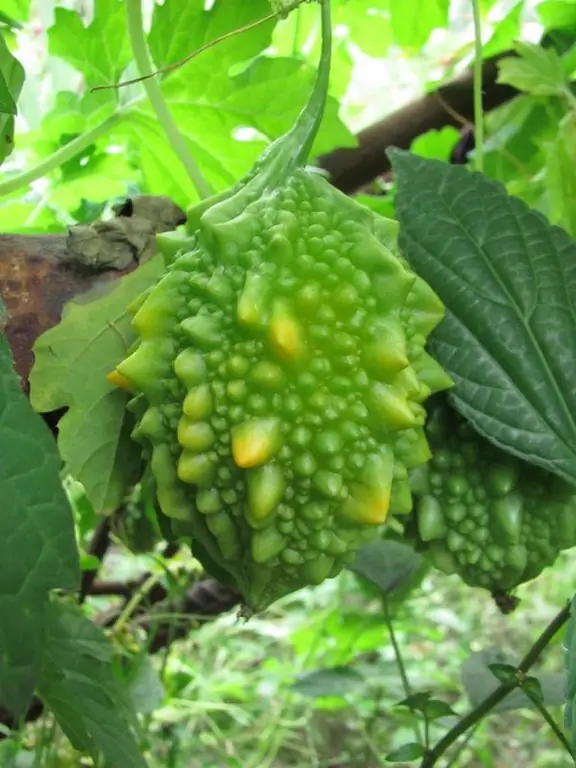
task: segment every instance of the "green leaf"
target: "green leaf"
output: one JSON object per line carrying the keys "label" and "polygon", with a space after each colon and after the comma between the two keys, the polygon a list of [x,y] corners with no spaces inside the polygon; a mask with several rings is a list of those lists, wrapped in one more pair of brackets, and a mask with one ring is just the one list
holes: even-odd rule
{"label": "green leaf", "polygon": [[[315,77],[315,68],[297,59],[258,57],[246,70],[234,78],[230,94],[222,101],[221,108],[237,118],[238,125],[250,125],[270,139],[276,138],[288,130],[293,124],[303,106],[307,94],[311,92]],[[336,146],[341,147],[353,147],[358,143],[339,117],[339,105],[335,99],[328,97],[322,122],[312,149],[312,156],[325,153]],[[294,92],[301,95],[294,99]]]}
{"label": "green leaf", "polygon": [[484,58],[490,58],[510,49],[520,34],[521,30],[522,15],[524,8],[524,0],[519,0],[510,10],[496,25],[490,38],[483,47],[482,54]]}
{"label": "green leaf", "polygon": [[386,756],[386,762],[395,763],[417,760],[424,756],[425,752],[424,747],[420,744],[415,742],[411,742],[403,745]]}
{"label": "green leaf", "polygon": [[31,0],[2,0],[2,13],[14,21],[21,22],[28,20],[30,9]]}
{"label": "green leaf", "polygon": [[79,568],[72,514],[59,478],[60,461],[53,438],[41,418],[33,412],[21,388],[19,379],[14,372],[10,348],[1,333],[3,308],[0,300],[0,457],[0,514],[2,533],[0,540],[0,612],[2,619],[0,626],[0,703],[16,715],[22,714],[29,704],[40,670],[40,664],[46,638],[45,613],[50,591],[54,589],[75,590],[79,585]]}
{"label": "green leaf", "polygon": [[24,82],[24,70],[19,61],[12,55],[7,46],[0,31],[0,165],[14,149],[14,140],[15,116],[17,112],[16,103]]}
{"label": "green leaf", "polygon": [[364,678],[358,671],[348,667],[335,667],[327,669],[321,669],[301,675],[291,687],[294,692],[311,698],[332,697],[342,697],[357,690],[359,686],[364,685]]}
{"label": "green leaf", "polygon": [[458,717],[458,714],[452,709],[448,703],[437,699],[431,699],[424,704],[423,713],[426,719],[431,722],[432,721],[448,717]]}
{"label": "green leaf", "polygon": [[567,85],[562,59],[553,48],[544,48],[538,45],[525,43],[517,43],[516,49],[519,55],[518,57],[508,57],[501,60],[498,64],[499,71],[497,82],[510,85],[522,91],[535,95],[560,95],[565,92]]}
{"label": "green leaf", "polygon": [[430,350],[455,382],[452,397],[457,408],[480,432],[502,448],[576,483],[576,356],[572,353],[576,346],[576,245],[563,230],[553,226],[519,200],[509,196],[501,185],[479,174],[396,150],[389,151],[398,184],[397,208],[400,225],[400,244],[409,262],[447,306],[446,316],[433,335]]}
{"label": "green leaf", "polygon": [[38,692],[45,704],[53,713],[59,725],[77,750],[88,752],[96,762],[102,757],[112,765],[146,768],[146,763],[141,754],[135,734],[137,726],[136,716],[126,692],[120,685],[114,671],[111,644],[102,631],[86,618],[78,607],[61,603],[53,603],[48,614],[49,638],[44,657]]}
{"label": "green leaf", "polygon": [[386,596],[401,588],[419,573],[423,562],[422,557],[407,545],[390,539],[378,539],[361,547],[352,563],[348,566],[349,570],[366,579],[379,588]]}
{"label": "green leaf", "polygon": [[541,22],[544,27],[545,31],[554,30],[576,30],[576,4],[571,0],[547,0],[536,5],[536,11],[540,17]]}
{"label": "green leaf", "polygon": [[546,186],[549,194],[550,218],[551,222],[562,226],[574,238],[576,238],[576,112],[571,111],[559,125],[555,139],[546,146]]}
{"label": "green leaf", "polygon": [[510,683],[515,681],[516,677],[516,668],[512,665],[497,662],[489,665],[489,669],[491,672],[497,679],[501,683]]}
{"label": "green leaf", "polygon": [[334,26],[347,25],[352,42],[368,55],[377,58],[384,58],[392,41],[392,30],[389,16],[384,9],[378,7],[378,3],[373,0],[343,0],[335,7],[334,18]]}
{"label": "green leaf", "polygon": [[55,23],[48,31],[49,52],[53,55],[62,58],[83,75],[87,86],[114,84],[118,82],[122,73],[131,59],[131,51],[126,24],[125,0],[95,0],[93,19],[89,25],[85,26],[78,12],[59,7],[54,10]]}
{"label": "green leaf", "polygon": [[446,126],[439,130],[431,130],[424,133],[417,137],[410,145],[410,151],[415,154],[423,157],[434,158],[448,162],[449,161],[453,150],[460,138],[460,132],[452,126]]}
{"label": "green leaf", "polygon": [[427,705],[431,698],[431,694],[428,692],[415,692],[403,700],[398,702],[396,706],[402,706],[406,707],[412,711],[424,712]]}
{"label": "green leaf", "polygon": [[125,356],[135,337],[126,308],[131,301],[156,281],[163,269],[162,258],[156,257],[119,281],[109,293],[92,301],[85,296],[68,303],[61,323],[41,336],[35,344],[35,364],[30,375],[31,401],[37,412],[48,412],[65,407],[70,408],[59,422],[58,445],[68,473],[81,482],[92,505],[100,512],[111,512],[119,506],[129,485],[137,479],[141,452],[129,437],[133,424],[131,415],[126,412],[127,394],[108,383],[106,377]]}
{"label": "green leaf", "polygon": [[[488,648],[481,651],[471,653],[462,666],[462,681],[471,706],[475,707],[479,704],[499,686],[499,681],[490,669],[494,664],[509,665],[514,669],[516,668],[515,660],[506,652],[498,648]],[[563,674],[547,673],[540,673],[539,678],[544,703],[548,706],[557,706],[563,703],[564,697],[564,678]],[[534,705],[520,687],[508,694],[504,700],[497,704],[493,711],[497,713],[504,711],[519,709],[534,709]]]}
{"label": "green leaf", "polygon": [[392,32],[395,42],[402,47],[416,50],[425,45],[433,30],[437,28],[445,28],[448,24],[450,0],[390,0],[390,8]]}

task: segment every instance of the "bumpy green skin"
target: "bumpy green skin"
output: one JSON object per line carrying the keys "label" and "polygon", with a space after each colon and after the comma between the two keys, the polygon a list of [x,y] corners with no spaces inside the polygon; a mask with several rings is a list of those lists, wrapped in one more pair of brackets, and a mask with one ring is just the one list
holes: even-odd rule
{"label": "bumpy green skin", "polygon": [[576,545],[576,496],[573,488],[557,477],[505,453],[483,438],[451,408],[442,405],[429,416],[426,432],[433,455],[430,463],[411,472],[411,485],[415,498],[414,509],[406,525],[407,536],[415,540],[419,550],[424,551],[435,566],[446,573],[458,573],[467,584],[488,589],[494,593],[504,593],[537,576],[556,559],[560,551]]}
{"label": "bumpy green skin", "polygon": [[134,436],[146,446],[157,485],[159,505],[180,535],[189,535],[200,559],[230,575],[243,593],[249,610],[260,610],[287,593],[336,575],[353,557],[358,545],[379,533],[388,513],[407,513],[412,508],[407,470],[428,460],[430,454],[424,433],[425,411],[422,404],[431,393],[450,387],[450,379],[424,350],[426,338],[444,315],[440,300],[395,253],[396,226],[334,190],[320,175],[296,168],[279,188],[249,182],[214,204],[192,212],[187,237],[159,239],[171,265],[154,289],[134,307],[133,324],[141,339],[137,349],[117,369],[138,395],[131,404],[139,420]]}

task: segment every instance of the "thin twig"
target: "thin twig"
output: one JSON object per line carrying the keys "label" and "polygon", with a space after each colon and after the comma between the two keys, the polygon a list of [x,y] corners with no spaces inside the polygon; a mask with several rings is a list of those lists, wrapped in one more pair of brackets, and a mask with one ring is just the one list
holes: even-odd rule
{"label": "thin twig", "polygon": [[[141,76],[115,84],[111,84],[95,86],[90,89],[92,91],[111,89],[117,89],[139,83],[143,82],[157,75],[163,75],[180,68],[207,50],[231,38],[260,26],[267,22],[277,18],[283,14],[276,12],[268,15],[246,25],[228,32],[210,41],[183,58],[164,67]],[[296,0],[292,7],[286,10],[293,10],[306,0]]]}
{"label": "thin twig", "polygon": [[432,768],[451,745],[463,734],[478,723],[498,704],[515,689],[521,686],[524,674],[532,667],[560,629],[564,626],[570,617],[570,602],[554,618],[533,645],[517,667],[517,675],[510,681],[503,682],[476,707],[459,721],[436,745],[433,749],[428,751],[421,763],[420,768]]}

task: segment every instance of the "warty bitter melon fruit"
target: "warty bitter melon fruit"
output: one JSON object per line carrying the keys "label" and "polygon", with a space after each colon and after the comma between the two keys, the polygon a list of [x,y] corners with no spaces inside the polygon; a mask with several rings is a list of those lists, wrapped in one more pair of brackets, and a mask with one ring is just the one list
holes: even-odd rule
{"label": "warty bitter melon fruit", "polygon": [[506,593],[518,585],[534,578],[555,561],[561,550],[576,546],[576,493],[574,488],[558,477],[508,454],[477,433],[469,423],[447,404],[442,404],[429,414],[425,430],[433,456],[429,463],[412,471],[410,481],[415,500],[413,511],[406,521],[406,534],[437,568],[447,573],[457,573],[468,585],[486,588],[495,594]]}
{"label": "warty bitter melon fruit", "polygon": [[423,404],[430,394],[449,387],[451,380],[425,350],[427,336],[443,317],[443,306],[434,292],[408,268],[396,249],[396,223],[378,216],[334,189],[322,176],[303,167],[321,112],[327,84],[325,51],[314,95],[293,130],[271,146],[246,179],[227,192],[190,210],[186,235],[158,239],[171,264],[159,282],[134,308],[133,325],[140,339],[136,349],[118,367],[112,380],[125,383],[137,395],[131,405],[139,420],[133,436],[144,444],[156,482],[159,506],[181,535],[189,535],[198,558],[229,574],[244,596],[248,610],[260,610],[288,592],[336,575],[351,560],[361,543],[378,533],[389,512],[407,512],[412,508],[407,470],[428,460],[430,455],[423,429],[426,416]]}

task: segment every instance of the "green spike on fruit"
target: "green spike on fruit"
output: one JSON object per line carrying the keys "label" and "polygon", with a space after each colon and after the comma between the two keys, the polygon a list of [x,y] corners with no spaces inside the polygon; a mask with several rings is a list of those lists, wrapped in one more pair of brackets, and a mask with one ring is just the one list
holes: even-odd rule
{"label": "green spike on fruit", "polygon": [[[172,530],[191,539],[193,550],[207,567],[226,572],[242,592],[249,611],[262,610],[284,594],[339,574],[362,543],[381,534],[392,509],[407,514],[411,501],[406,469],[428,461],[429,452],[423,429],[425,412],[420,405],[430,392],[450,386],[450,380],[424,352],[427,334],[442,320],[443,307],[433,292],[414,274],[397,249],[398,224],[381,217],[335,190],[323,177],[304,168],[322,116],[329,76],[330,50],[329,1],[322,0],[323,48],[317,83],[309,103],[291,131],[270,146],[245,179],[228,190],[191,208],[184,237],[158,239],[166,254],[167,270],[139,308],[146,322],[135,322],[141,345],[117,370],[135,395],[136,438],[142,443],[157,483],[160,512],[174,519]],[[161,409],[163,432],[149,409]]]}
{"label": "green spike on fruit", "polygon": [[410,479],[415,502],[406,524],[406,534],[437,568],[452,573],[458,573],[467,584],[488,589],[494,593],[505,593],[540,574],[543,569],[553,563],[561,550],[576,546],[576,494],[574,488],[557,477],[502,451],[478,434],[447,404],[435,408],[428,420],[426,431],[432,454],[431,461],[411,472]]}

